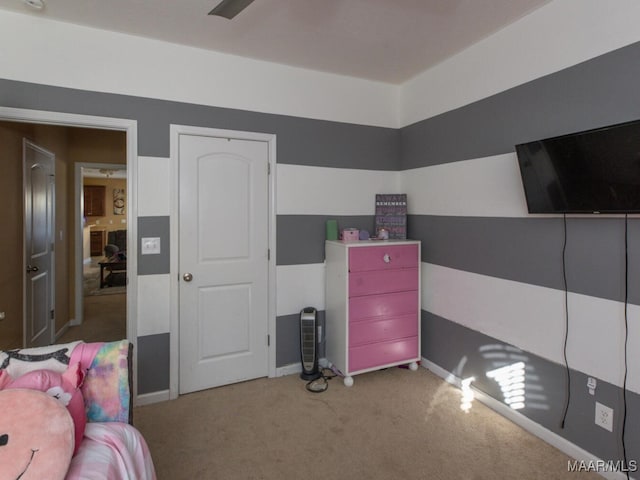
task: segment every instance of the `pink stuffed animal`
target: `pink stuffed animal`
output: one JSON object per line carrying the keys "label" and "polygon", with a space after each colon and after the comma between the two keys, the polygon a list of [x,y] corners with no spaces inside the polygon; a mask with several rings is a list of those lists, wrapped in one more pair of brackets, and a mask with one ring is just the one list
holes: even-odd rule
{"label": "pink stuffed animal", "polygon": [[29,372],[8,383],[4,388],[5,390],[12,389],[25,389],[38,390],[47,394],[55,398],[67,408],[73,420],[75,427],[75,445],[74,454],[76,453],[83,438],[86,424],[86,417],[84,401],[80,388],[84,379],[84,375],[78,362],[68,368],[63,374],[48,370],[37,370]]}
{"label": "pink stuffed animal", "polygon": [[55,399],[43,392],[29,389],[7,389],[0,392],[0,479],[5,480],[64,480],[73,454],[74,432],[74,425],[68,410]]}

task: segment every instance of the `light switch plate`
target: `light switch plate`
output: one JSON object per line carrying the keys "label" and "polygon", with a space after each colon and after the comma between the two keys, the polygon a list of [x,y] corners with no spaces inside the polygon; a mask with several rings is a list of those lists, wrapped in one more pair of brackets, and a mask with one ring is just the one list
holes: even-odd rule
{"label": "light switch plate", "polygon": [[156,254],[161,254],[160,237],[143,237],[141,240],[141,255]]}

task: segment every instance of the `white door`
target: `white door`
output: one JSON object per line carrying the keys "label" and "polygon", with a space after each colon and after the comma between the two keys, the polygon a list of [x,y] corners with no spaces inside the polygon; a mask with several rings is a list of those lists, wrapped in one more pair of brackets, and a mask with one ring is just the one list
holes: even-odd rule
{"label": "white door", "polygon": [[181,134],[179,138],[179,296],[179,345],[180,351],[179,392],[186,393],[268,375],[267,333],[268,329],[268,224],[269,203],[268,172],[269,150],[267,141],[259,141]]}
{"label": "white door", "polygon": [[24,332],[26,347],[50,345],[54,340],[54,313],[53,308],[54,288],[53,259],[54,227],[55,155],[25,139],[23,145],[24,204],[25,209],[24,226],[24,250],[25,270],[24,293],[25,303]]}

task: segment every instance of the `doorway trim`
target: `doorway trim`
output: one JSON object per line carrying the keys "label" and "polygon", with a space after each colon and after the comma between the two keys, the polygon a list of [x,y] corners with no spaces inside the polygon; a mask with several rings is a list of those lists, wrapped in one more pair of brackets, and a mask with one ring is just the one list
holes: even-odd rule
{"label": "doorway trim", "polygon": [[[137,120],[48,111],[0,107],[0,120],[26,123],[45,124],[49,125],[122,131],[126,132],[127,202],[127,243],[129,272],[137,272],[137,180],[138,163],[137,154]],[[137,314],[137,274],[128,274],[127,285],[127,317],[126,321],[127,337],[134,347],[134,352],[137,352],[137,326],[136,322]],[[133,399],[137,401],[137,355],[133,355]],[[79,251],[81,256],[82,244],[76,246],[76,259]]]}
{"label": "doorway trim", "polygon": [[169,398],[176,399],[179,395],[179,329],[180,325],[179,310],[179,231],[179,139],[180,135],[198,135],[268,142],[268,164],[269,168],[268,183],[268,239],[270,255],[268,262],[268,319],[267,332],[269,336],[268,357],[268,377],[276,377],[276,371],[276,230],[276,135],[272,134],[170,124],[170,156],[171,164],[170,213],[172,220],[170,224],[170,363]]}
{"label": "doorway trim", "polygon": [[[71,319],[70,326],[76,326],[81,325],[84,319],[83,304],[84,299],[83,276],[83,266],[84,262],[83,251],[83,228],[82,219],[83,191],[82,189],[83,185],[82,168],[89,168],[121,169],[127,171],[127,180],[129,175],[127,165],[119,164],[76,162],[74,176],[74,234],[76,241],[76,246],[80,245],[80,248],[76,248],[74,265],[75,273],[75,318]],[[129,229],[129,218],[127,215],[127,232]],[[129,292],[129,284],[127,281],[127,295]],[[127,191],[131,191],[127,182]],[[133,262],[127,262],[131,265]]]}

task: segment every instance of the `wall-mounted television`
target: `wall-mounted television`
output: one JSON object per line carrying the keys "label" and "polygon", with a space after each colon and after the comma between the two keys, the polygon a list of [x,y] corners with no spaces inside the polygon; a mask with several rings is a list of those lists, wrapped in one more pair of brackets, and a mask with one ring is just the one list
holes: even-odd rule
{"label": "wall-mounted television", "polygon": [[529,213],[640,213],[640,120],[610,126],[516,145],[516,151]]}

